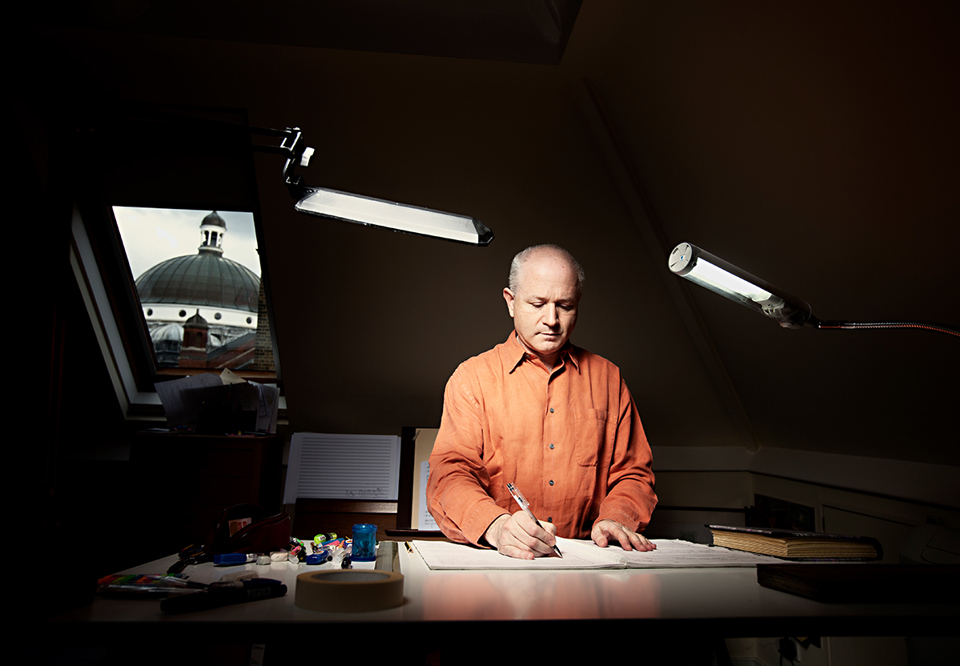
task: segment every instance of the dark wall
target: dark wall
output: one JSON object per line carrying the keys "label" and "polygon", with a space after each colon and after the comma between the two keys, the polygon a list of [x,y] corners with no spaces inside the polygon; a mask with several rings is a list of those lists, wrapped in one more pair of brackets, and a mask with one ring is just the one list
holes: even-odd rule
{"label": "dark wall", "polygon": [[[949,253],[960,239],[960,170],[955,156],[960,145],[960,47],[955,37],[960,21],[960,8],[952,2],[803,3],[685,4],[601,2],[585,4],[563,65],[594,80],[630,163],[643,185],[669,244],[688,240],[808,301],[820,319],[867,320],[920,319],[960,325],[960,279]],[[955,385],[960,353],[956,338],[926,332],[785,331],[703,289],[690,293],[761,445],[933,462],[959,463],[951,412],[960,394]]]}
{"label": "dark wall", "polygon": [[[458,362],[504,339],[511,326],[500,296],[511,255],[531,242],[563,243],[583,262],[589,278],[575,341],[619,363],[637,400],[652,443],[663,446],[773,446],[958,464],[951,417],[960,344],[934,333],[784,331],[748,311],[694,288],[679,302],[662,275],[666,252],[682,239],[695,243],[808,300],[820,318],[916,318],[958,323],[958,279],[950,253],[957,244],[957,77],[956,12],[952,3],[886,3],[667,7],[657,3],[585,2],[560,67],[139,35],[111,31],[28,26],[19,37],[51,55],[56,69],[28,61],[14,72],[14,96],[43,126],[89,104],[119,100],[244,109],[255,126],[299,125],[318,152],[306,182],[477,216],[498,234],[490,248],[474,248],[298,216],[280,183],[278,158],[257,156],[256,166],[277,331],[292,430],[396,433],[402,425],[437,425],[444,382]],[[631,171],[646,195],[654,235],[646,235],[617,179]],[[609,162],[600,138],[621,147],[621,161]],[[591,119],[600,111],[610,123],[599,139]],[[596,93],[596,104],[583,106],[584,79]],[[704,325],[693,335],[683,320],[690,313]]]}

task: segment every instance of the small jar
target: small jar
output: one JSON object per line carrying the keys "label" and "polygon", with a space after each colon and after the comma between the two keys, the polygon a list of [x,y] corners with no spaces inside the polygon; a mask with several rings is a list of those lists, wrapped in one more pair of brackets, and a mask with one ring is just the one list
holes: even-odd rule
{"label": "small jar", "polygon": [[376,540],[377,526],[373,524],[353,524],[353,542],[351,559],[356,562],[370,562],[376,560]]}

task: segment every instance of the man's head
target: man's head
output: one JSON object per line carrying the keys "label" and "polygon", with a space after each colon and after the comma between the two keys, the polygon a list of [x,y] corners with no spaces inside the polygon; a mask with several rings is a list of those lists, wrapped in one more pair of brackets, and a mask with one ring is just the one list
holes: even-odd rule
{"label": "man's head", "polygon": [[571,336],[577,321],[578,307],[584,279],[583,270],[569,252],[555,245],[539,245],[528,248],[517,255],[511,265],[508,286],[502,291],[521,344],[541,359],[547,367],[553,367],[561,349]]}

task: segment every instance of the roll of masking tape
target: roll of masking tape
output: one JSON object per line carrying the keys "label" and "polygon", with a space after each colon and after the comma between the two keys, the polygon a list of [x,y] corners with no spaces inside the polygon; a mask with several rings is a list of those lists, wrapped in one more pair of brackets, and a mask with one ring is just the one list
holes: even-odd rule
{"label": "roll of masking tape", "polygon": [[403,601],[403,576],[396,572],[377,570],[331,570],[305,573],[297,576],[295,599],[295,605],[306,610],[330,612],[367,612],[393,608],[401,605]]}

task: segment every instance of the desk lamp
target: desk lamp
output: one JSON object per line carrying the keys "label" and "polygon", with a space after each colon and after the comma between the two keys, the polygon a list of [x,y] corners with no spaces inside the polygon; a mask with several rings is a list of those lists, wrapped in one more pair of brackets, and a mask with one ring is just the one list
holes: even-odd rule
{"label": "desk lamp", "polygon": [[821,321],[814,316],[808,303],[779,289],[735,266],[689,243],[678,244],[669,255],[668,266],[672,272],[729,299],[761,313],[777,321],[782,327],[794,329],[806,326],[821,329],[916,328],[941,332],[960,337],[960,329],[940,323],[903,321],[861,322]]}
{"label": "desk lamp", "polygon": [[[276,129],[248,126],[224,121],[183,115],[162,110],[133,107],[119,111],[104,112],[98,122],[108,124],[120,136],[131,136],[142,140],[149,129],[154,140],[165,145],[172,143],[219,147],[277,154],[287,157],[281,174],[291,195],[296,201],[295,209],[301,213],[390,229],[396,231],[483,246],[488,245],[494,238],[492,231],[473,217],[442,212],[329,189],[308,187],[295,172],[296,166],[307,167],[315,150],[307,146],[299,128]],[[280,138],[280,145],[251,142],[253,136]]]}
{"label": "desk lamp", "polygon": [[330,189],[309,187],[304,184],[302,178],[294,173],[296,166],[307,167],[315,150],[306,146],[300,128],[288,128],[281,130],[250,127],[250,133],[281,137],[280,147],[253,145],[255,151],[279,153],[287,157],[283,172],[284,181],[296,202],[295,209],[302,213],[390,229],[402,232],[484,246],[489,244],[494,238],[492,231],[475,218],[427,209]]}

